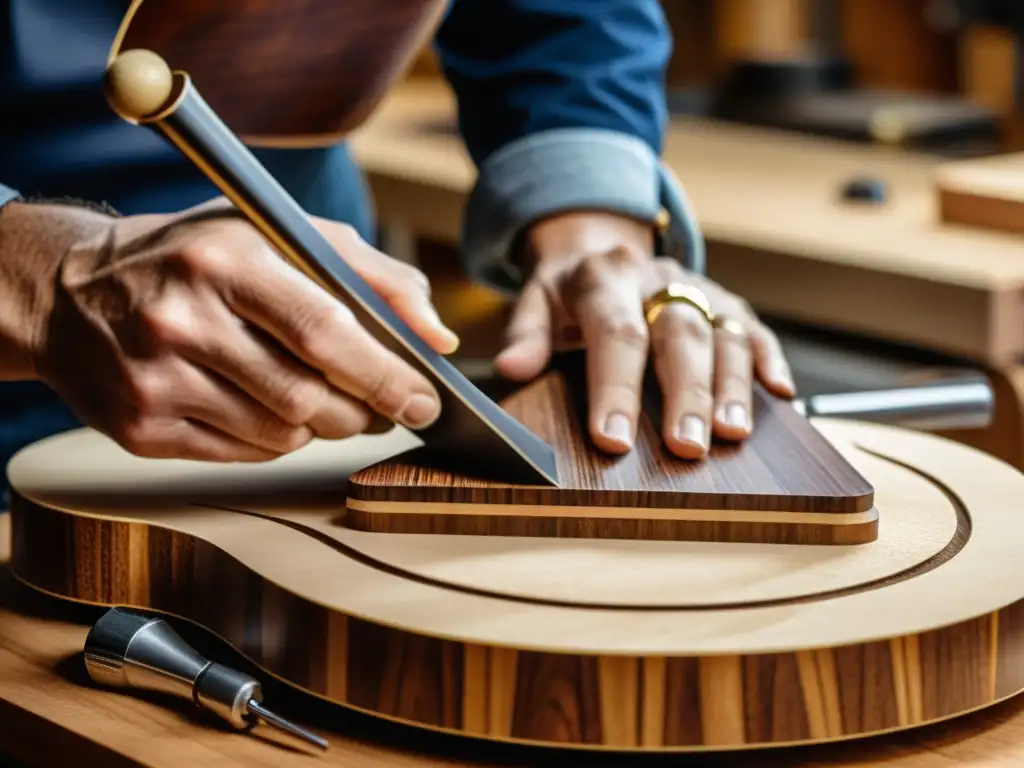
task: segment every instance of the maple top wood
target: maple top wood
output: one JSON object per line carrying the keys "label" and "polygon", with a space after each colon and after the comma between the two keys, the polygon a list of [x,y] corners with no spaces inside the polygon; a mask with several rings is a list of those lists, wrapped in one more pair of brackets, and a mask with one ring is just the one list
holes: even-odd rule
{"label": "maple top wood", "polygon": [[[13,755],[31,768],[71,765],[140,766],[163,768],[222,766],[229,768],[313,768],[320,765],[348,768],[476,768],[560,766],[573,757],[556,751],[544,752],[511,746],[501,747],[430,735],[333,708],[319,708],[304,697],[293,698],[284,712],[308,723],[330,740],[331,748],[323,757],[309,757],[280,749],[274,743],[218,730],[190,719],[187,708],[165,706],[157,702],[93,688],[84,681],[78,659],[90,624],[102,611],[83,611],[37,598],[14,583],[5,568],[0,567],[0,723],[0,755]],[[1018,768],[1024,761],[1024,697],[949,722],[904,733],[847,744],[744,753],[744,768],[809,768],[826,764],[838,768]],[[659,757],[591,755],[589,765],[611,768],[732,768],[736,754],[719,756]],[[0,565],[9,554],[9,519],[0,513]],[[279,702],[286,689],[267,681],[267,703]]]}
{"label": "maple top wood", "polygon": [[[916,726],[993,703],[1024,690],[1024,671],[1016,661],[1024,644],[1024,593],[1016,574],[1024,544],[1015,503],[1024,481],[1016,470],[979,452],[924,434],[872,425],[815,420],[825,436],[874,485],[879,505],[889,510],[878,543],[848,549],[647,542],[558,543],[556,548],[531,540],[436,537],[374,536],[346,530],[339,517],[347,474],[401,452],[403,431],[312,445],[279,461],[257,466],[139,459],[91,429],[49,438],[19,453],[8,468],[14,502],[14,574],[49,594],[97,605],[118,602],[162,611],[208,628],[266,673],[297,688],[387,719],[492,739],[591,749],[699,750],[813,742]],[[683,691],[699,693],[699,707],[679,709]],[[562,594],[543,594],[547,581],[564,589]],[[620,594],[614,596],[607,580],[622,580]]]}
{"label": "maple top wood", "polygon": [[[617,559],[630,580],[620,588],[619,604],[637,599],[660,610],[626,609],[604,602],[604,591],[583,581],[571,612],[556,602],[520,601],[512,611],[500,597],[506,586],[492,584],[493,539],[474,536],[457,560],[447,549],[454,537],[415,537],[420,549],[407,547],[409,540],[354,531],[339,523],[349,474],[394,456],[416,444],[412,434],[402,429],[335,442],[319,441],[266,465],[226,465],[140,459],[126,453],[108,438],[86,429],[47,439],[20,452],[7,467],[12,489],[35,505],[108,520],[142,521],[204,539],[273,583],[302,595],[308,601],[403,631],[479,644],[559,652],[579,652],[582,632],[589,654],[689,655],[763,653],[864,642],[925,631],[997,610],[1020,600],[1019,585],[1004,574],[1015,572],[1024,544],[1024,530],[1013,524],[1017,509],[1009,502],[1022,482],[1018,471],[975,450],[926,435],[874,425],[816,420],[824,435],[874,487],[882,527],[877,542],[839,552],[833,547],[784,547],[676,542],[604,542],[603,560]],[[593,541],[566,539],[552,549],[539,540],[505,539],[504,557],[513,587],[521,574],[547,574],[569,582]],[[764,573],[766,578],[713,585],[695,575],[657,580],[665,564],[707,572]],[[450,574],[440,583],[414,578],[424,558],[463,564],[458,581]],[[968,545],[961,550],[959,503],[978,513]],[[695,622],[681,620],[702,599],[716,605]],[[652,571],[627,567],[639,557],[650,559]],[[936,483],[944,483],[960,501],[954,503]],[[245,526],[236,524],[238,510],[248,514]],[[372,547],[370,558],[348,555]],[[924,600],[921,595],[943,594],[942,601]],[[971,587],[980,578],[987,584],[982,591]]]}
{"label": "maple top wood", "polygon": [[[168,766],[244,766],[248,768],[328,765],[418,768],[557,765],[569,759],[559,752],[540,752],[512,746],[479,745],[469,740],[436,737],[332,708],[323,709],[301,696],[286,701],[287,690],[267,680],[268,700],[284,707],[282,711],[312,726],[331,740],[331,750],[319,759],[290,753],[262,740],[219,731],[190,721],[187,710],[93,688],[84,683],[77,660],[89,625],[100,612],[48,601],[17,587],[4,569],[0,571],[0,719],[0,753],[12,754],[31,766],[82,764]],[[1024,699],[1017,698],[970,716],[900,734],[832,746],[744,753],[747,768],[804,768],[826,764],[846,768],[877,766],[906,768],[1015,768],[1024,762]],[[687,758],[594,755],[590,764],[597,766],[682,766],[726,768],[735,764],[735,754]],[[7,560],[9,520],[0,514],[0,564]],[[126,490],[132,479],[109,477],[110,491]],[[172,488],[181,466],[169,465],[164,489]]]}
{"label": "maple top wood", "polygon": [[[1002,365],[1024,350],[1024,308],[1017,299],[1024,285],[1024,263],[1019,236],[940,223],[936,175],[945,159],[917,153],[676,116],[668,129],[663,156],[684,184],[709,243],[708,274],[749,300],[760,312]],[[417,235],[458,243],[464,202],[476,173],[452,125],[455,100],[443,84],[415,79],[394,89],[367,122],[351,136],[354,154],[368,174],[382,222],[401,224]],[[851,178],[874,175],[886,182],[891,200],[881,207],[841,201],[840,187]]]}

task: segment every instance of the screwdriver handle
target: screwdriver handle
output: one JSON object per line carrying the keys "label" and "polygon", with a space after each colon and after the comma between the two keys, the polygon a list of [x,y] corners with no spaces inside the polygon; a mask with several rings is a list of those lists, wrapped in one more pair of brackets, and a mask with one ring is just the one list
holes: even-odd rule
{"label": "screwdriver handle", "polygon": [[86,669],[95,682],[110,687],[158,691],[194,701],[198,705],[212,712],[238,730],[250,729],[261,721],[323,749],[328,746],[325,740],[271,712],[262,706],[262,684],[251,676],[205,658],[188,645],[163,619],[149,617],[112,607],[91,629],[86,639],[84,657]]}

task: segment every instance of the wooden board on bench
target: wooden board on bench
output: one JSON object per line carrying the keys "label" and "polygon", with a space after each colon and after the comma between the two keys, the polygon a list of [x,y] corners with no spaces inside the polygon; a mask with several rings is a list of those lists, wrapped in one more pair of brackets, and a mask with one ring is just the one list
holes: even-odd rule
{"label": "wooden board on bench", "polygon": [[560,487],[509,485],[468,476],[428,463],[426,449],[359,471],[349,479],[346,526],[373,532],[778,543],[783,544],[857,544],[875,540],[879,521],[872,488],[791,404],[756,388],[754,403],[755,433],[742,444],[714,444],[707,460],[695,462],[676,458],[665,447],[661,437],[660,397],[656,382],[649,380],[636,445],[626,456],[609,456],[595,448],[587,435],[585,382],[582,358],[567,358],[561,365],[500,402],[509,413],[556,448]]}

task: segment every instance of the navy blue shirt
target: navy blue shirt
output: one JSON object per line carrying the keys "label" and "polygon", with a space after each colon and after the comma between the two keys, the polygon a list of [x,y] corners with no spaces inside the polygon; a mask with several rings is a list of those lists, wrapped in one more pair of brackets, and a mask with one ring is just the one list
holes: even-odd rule
{"label": "navy blue shirt", "polygon": [[[466,209],[461,258],[474,278],[513,292],[521,282],[508,254],[521,228],[542,215],[574,208],[599,208],[653,220],[662,207],[693,229],[681,190],[659,160],[665,121],[663,76],[672,45],[659,0],[453,0],[434,40],[443,70],[458,99],[460,130],[479,174]],[[127,0],[0,0],[0,204],[5,186],[26,195],[69,196],[107,202],[125,214],[176,211],[219,194],[177,151],[149,130],[128,125],[113,115],[101,95],[102,72]],[[257,150],[256,154],[308,212],[351,223],[373,241],[373,215],[361,175],[343,144],[321,150]],[[45,386],[36,383],[0,384],[0,460],[4,465],[16,449],[45,435],[78,426],[76,418]]]}

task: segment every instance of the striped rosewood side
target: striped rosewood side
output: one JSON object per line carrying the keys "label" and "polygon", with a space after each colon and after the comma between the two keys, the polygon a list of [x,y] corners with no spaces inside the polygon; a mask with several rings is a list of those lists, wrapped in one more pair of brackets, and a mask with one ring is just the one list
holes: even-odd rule
{"label": "striped rosewood side", "polygon": [[1024,690],[1024,600],[994,613],[929,632],[863,644],[783,653],[697,657],[600,656],[483,646],[420,635],[333,612],[276,586],[203,539],[147,524],[78,516],[41,506],[15,494],[13,501],[13,569],[20,579],[37,588],[70,599],[102,604],[126,604],[185,617],[214,632],[259,666],[300,689],[341,704],[413,724],[492,739],[620,750],[723,749],[831,740],[914,726],[984,706]]}
{"label": "striped rosewood side", "polygon": [[587,433],[585,357],[567,354],[547,372],[500,403],[509,414],[551,445],[558,461],[558,486],[512,485],[433,465],[427,449],[370,465],[352,474],[348,480],[346,526],[374,533],[645,540],[817,545],[855,545],[877,541],[881,508],[875,509],[873,486],[791,404],[756,386],[752,399],[756,431],[740,445],[715,440],[705,461],[684,461],[672,455],[662,440],[660,393],[655,382],[648,382],[633,451],[614,457],[595,450]]}

